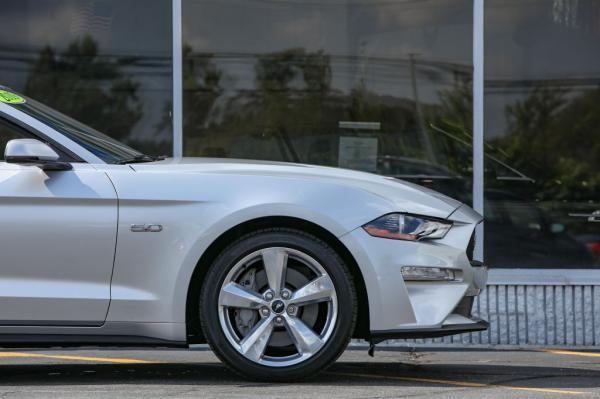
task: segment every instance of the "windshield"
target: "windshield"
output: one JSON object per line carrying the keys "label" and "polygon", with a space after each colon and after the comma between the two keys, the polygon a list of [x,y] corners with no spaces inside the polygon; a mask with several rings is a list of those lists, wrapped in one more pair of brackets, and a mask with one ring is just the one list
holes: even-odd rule
{"label": "windshield", "polygon": [[86,125],[34,100],[19,94],[26,101],[11,104],[16,108],[34,118],[56,130],[83,147],[107,163],[122,163],[132,160],[138,161],[143,160],[152,160],[151,157],[146,157],[140,152]]}

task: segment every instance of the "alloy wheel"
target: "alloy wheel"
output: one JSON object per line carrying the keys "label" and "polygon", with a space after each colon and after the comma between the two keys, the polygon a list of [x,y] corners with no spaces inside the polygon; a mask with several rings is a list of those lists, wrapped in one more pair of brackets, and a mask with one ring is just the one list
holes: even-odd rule
{"label": "alloy wheel", "polygon": [[220,289],[218,304],[220,325],[230,344],[244,357],[258,364],[274,367],[284,367],[300,363],[312,357],[325,345],[334,330],[338,309],[337,297],[334,283],[321,264],[308,254],[295,249],[284,247],[268,247],[253,252],[244,257],[233,266],[225,278]]}

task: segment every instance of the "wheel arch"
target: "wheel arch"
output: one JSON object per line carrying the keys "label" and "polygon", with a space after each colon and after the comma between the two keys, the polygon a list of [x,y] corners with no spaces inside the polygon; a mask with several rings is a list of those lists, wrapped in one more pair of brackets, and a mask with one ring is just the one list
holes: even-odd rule
{"label": "wheel arch", "polygon": [[369,314],[368,295],[365,282],[359,267],[351,253],[341,241],[332,233],[326,229],[312,222],[300,218],[285,216],[269,216],[249,220],[235,226],[224,232],[212,242],[202,254],[196,265],[188,286],[186,301],[186,330],[188,343],[205,343],[200,324],[199,303],[198,299],[201,287],[209,267],[222,250],[234,240],[248,233],[265,228],[290,228],[303,231],[312,234],[330,245],[344,261],[348,267],[353,279],[357,294],[358,311],[356,325],[351,337],[358,338],[367,338],[369,334]]}

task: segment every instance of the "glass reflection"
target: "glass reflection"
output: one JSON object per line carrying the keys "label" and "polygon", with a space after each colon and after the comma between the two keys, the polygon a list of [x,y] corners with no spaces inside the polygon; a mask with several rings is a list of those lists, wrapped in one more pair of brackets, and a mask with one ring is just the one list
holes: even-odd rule
{"label": "glass reflection", "polygon": [[486,261],[496,267],[556,268],[594,268],[600,266],[600,225],[589,216],[600,207],[600,92],[598,88],[600,65],[599,39],[600,35],[600,2],[596,0],[565,1],[529,0],[525,1],[491,0],[486,3],[486,155],[509,167],[499,170],[491,164],[486,164],[486,204],[485,247]]}
{"label": "glass reflection", "polygon": [[0,20],[4,32],[12,32],[0,36],[0,84],[10,87],[40,101],[113,137],[136,147],[145,152],[157,154],[171,153],[172,129],[161,122],[163,109],[168,109],[170,119],[171,77],[171,1],[111,0],[23,0],[3,4]]}
{"label": "glass reflection", "polygon": [[469,202],[471,166],[471,1],[333,1],[311,2],[291,0],[268,2],[253,0],[189,1],[184,1],[184,151],[186,155],[267,159],[337,166],[374,172],[417,181]]}

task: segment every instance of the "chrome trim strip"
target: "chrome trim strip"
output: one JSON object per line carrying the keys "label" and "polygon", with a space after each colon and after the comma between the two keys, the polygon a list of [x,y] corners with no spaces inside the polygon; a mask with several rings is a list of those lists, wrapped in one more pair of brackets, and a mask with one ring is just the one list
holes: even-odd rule
{"label": "chrome trim strip", "polygon": [[173,107],[172,111],[173,127],[173,158],[182,157],[183,153],[182,98],[183,100],[182,83],[183,78],[182,65],[182,0],[172,0],[172,40],[173,46],[172,50],[173,62],[172,66],[173,88]]}
{"label": "chrome trim strip", "polygon": [[[484,14],[485,0],[473,0],[473,102],[473,209],[484,216]],[[476,228],[476,244],[474,252],[474,258],[484,262],[484,224],[479,224]]]}

